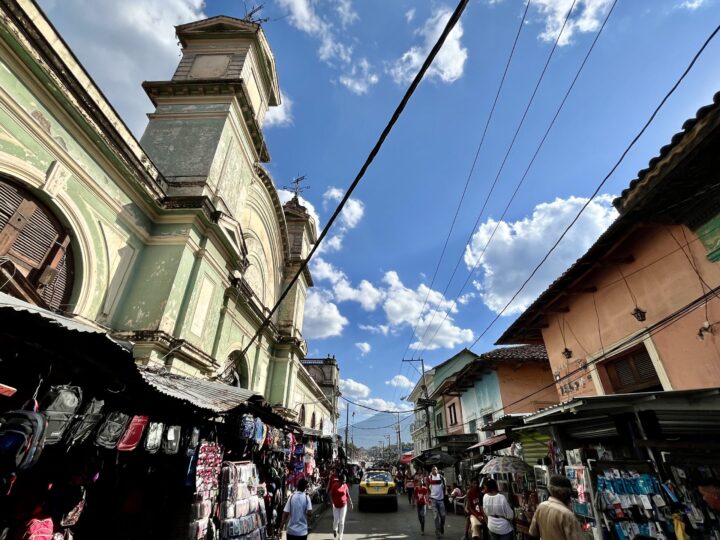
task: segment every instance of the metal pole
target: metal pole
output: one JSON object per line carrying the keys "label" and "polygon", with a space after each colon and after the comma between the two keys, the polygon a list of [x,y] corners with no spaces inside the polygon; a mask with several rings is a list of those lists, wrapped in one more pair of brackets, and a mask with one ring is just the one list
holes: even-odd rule
{"label": "metal pole", "polygon": [[347,406],[346,413],[346,418],[345,439],[345,450],[346,460],[349,456],[348,451],[348,442],[349,420],[349,410],[350,404],[349,401]]}
{"label": "metal pole", "polygon": [[[428,435],[428,449],[431,449],[433,446],[433,442],[432,427],[430,419],[430,409],[429,406],[426,410],[426,424]],[[424,391],[425,399],[429,399],[428,391],[426,381],[424,359],[420,358],[422,373],[422,387]]]}

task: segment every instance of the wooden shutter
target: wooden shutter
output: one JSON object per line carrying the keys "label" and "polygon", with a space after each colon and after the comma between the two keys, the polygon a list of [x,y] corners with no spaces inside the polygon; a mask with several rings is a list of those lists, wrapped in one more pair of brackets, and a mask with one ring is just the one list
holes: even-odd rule
{"label": "wooden shutter", "polygon": [[70,296],[73,278],[72,273],[72,252],[69,234],[46,206],[30,192],[7,180],[0,178],[0,255],[14,264],[13,280],[19,289],[32,290],[32,299],[53,309],[64,308]]}
{"label": "wooden shutter", "polygon": [[605,368],[615,393],[630,393],[649,390],[659,388],[661,389],[661,383],[658,377],[648,352],[645,347],[641,347],[624,355],[619,358],[610,360],[605,364]]}

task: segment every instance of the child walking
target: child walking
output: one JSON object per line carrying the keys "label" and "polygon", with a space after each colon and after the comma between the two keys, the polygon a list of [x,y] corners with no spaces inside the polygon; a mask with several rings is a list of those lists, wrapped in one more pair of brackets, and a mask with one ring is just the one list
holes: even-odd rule
{"label": "child walking", "polygon": [[418,519],[420,524],[421,532],[424,536],[425,519],[428,501],[428,489],[425,484],[425,480],[421,478],[415,482],[414,492],[415,502],[416,503]]}
{"label": "child walking", "polygon": [[331,498],[333,506],[333,537],[343,540],[344,525],[347,509],[349,504],[351,511],[354,505],[351,500],[347,483],[347,479],[345,474],[341,474],[338,480],[332,485]]}

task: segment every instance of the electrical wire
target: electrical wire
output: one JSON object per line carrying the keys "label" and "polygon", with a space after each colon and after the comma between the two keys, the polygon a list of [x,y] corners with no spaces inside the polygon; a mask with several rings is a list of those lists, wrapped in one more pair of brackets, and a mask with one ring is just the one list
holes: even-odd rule
{"label": "electrical wire", "polygon": [[498,102],[517,46],[518,41],[526,20],[530,5],[533,0],[528,0],[519,25],[517,29],[511,49],[505,65],[504,70],[479,141],[460,199],[458,203],[438,260],[426,295],[422,305],[418,319],[412,328],[411,337],[401,358],[405,358],[415,337],[417,328],[422,318],[422,314],[426,306],[450,239],[469,185],[475,170],[476,165]]}
{"label": "electrical wire", "polygon": [[[453,308],[470,281],[475,271],[482,260],[483,256],[513,202],[537,158],[566,103],[579,78],[607,23],[617,4],[617,0],[615,0],[605,17],[581,63],[573,79],[555,112],[555,113],[524,172],[517,184],[511,196],[486,243],[483,247],[468,275],[452,303]],[[480,219],[479,217],[466,243],[469,246]],[[448,310],[430,341],[434,338],[451,310]],[[458,260],[455,270],[456,272],[463,258],[462,255]],[[475,345],[476,340],[471,347]]]}
{"label": "electrical wire", "polygon": [[[341,200],[307,256],[300,265],[294,276],[288,283],[273,307],[265,317],[253,336],[248,342],[241,353],[241,357],[245,356],[252,345],[270,323],[271,319],[306,268],[341,212],[357,186],[376,157],[404,110],[452,30],[456,25],[470,0],[460,0],[442,32],[410,85],[362,166]],[[223,375],[230,373],[235,364],[230,362]]]}
{"label": "electrical wire", "polygon": [[517,291],[480,334],[470,347],[471,348],[488,332],[505,312],[555,250],[589,205],[593,201],[600,191],[656,117],[667,101],[671,97],[688,74],[707,47],[720,30],[719,24],[701,46],[679,78],[665,95],[640,130],[630,142],[614,165],[597,186],[594,191],[559,237],[543,257]]}
{"label": "electrical wire", "polygon": [[[483,202],[481,209],[465,243],[466,247],[470,245],[473,236],[484,214],[488,204],[521,130],[541,84],[544,79],[546,72],[558,46],[561,37],[569,20],[577,0],[573,0],[542,70],[519,123],[515,130],[513,137],[509,145],[489,191]],[[444,297],[452,282],[457,272],[464,257],[464,249],[463,249],[445,288],[442,293]],[[439,306],[434,311],[419,342],[422,343],[436,316],[440,310]],[[451,310],[447,310],[440,324],[433,335],[432,341],[439,331]]]}
{"label": "electrical wire", "polygon": [[[633,344],[638,340],[639,335],[632,335],[602,352],[599,356],[588,361],[582,366],[575,369],[547,384],[527,394],[522,397],[489,412],[485,415],[494,415],[498,413],[502,413],[516,405],[530,398],[555,386],[562,381],[567,380],[582,372],[587,372],[589,367],[602,361]],[[696,298],[681,308],[671,313],[645,329],[641,335],[654,335],[662,331],[675,322],[690,314],[704,303],[712,296],[718,297],[720,290],[720,286],[712,289],[707,293]],[[472,420],[459,424],[463,426],[468,425]],[[417,408],[416,410],[424,410],[424,408]],[[715,322],[711,326],[719,323]]]}

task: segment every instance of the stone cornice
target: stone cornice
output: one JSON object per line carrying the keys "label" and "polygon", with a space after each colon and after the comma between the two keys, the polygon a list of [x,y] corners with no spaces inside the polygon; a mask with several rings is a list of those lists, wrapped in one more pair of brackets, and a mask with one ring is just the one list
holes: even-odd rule
{"label": "stone cornice", "polygon": [[254,115],[245,83],[241,80],[233,81],[209,79],[209,80],[177,81],[144,81],[142,86],[153,103],[157,107],[159,102],[164,99],[180,97],[227,96],[234,96],[238,98],[238,102],[242,111],[242,115],[252,139],[254,147],[261,162],[270,162],[270,157],[261,128]]}
{"label": "stone cornice", "polygon": [[91,137],[107,148],[113,156],[135,180],[145,193],[157,202],[164,197],[164,179],[132,134],[69,48],[34,3],[9,0],[3,3],[2,11],[8,28],[24,51],[44,73],[52,82],[60,93],[71,116],[76,117],[80,114],[88,130],[92,133]]}

